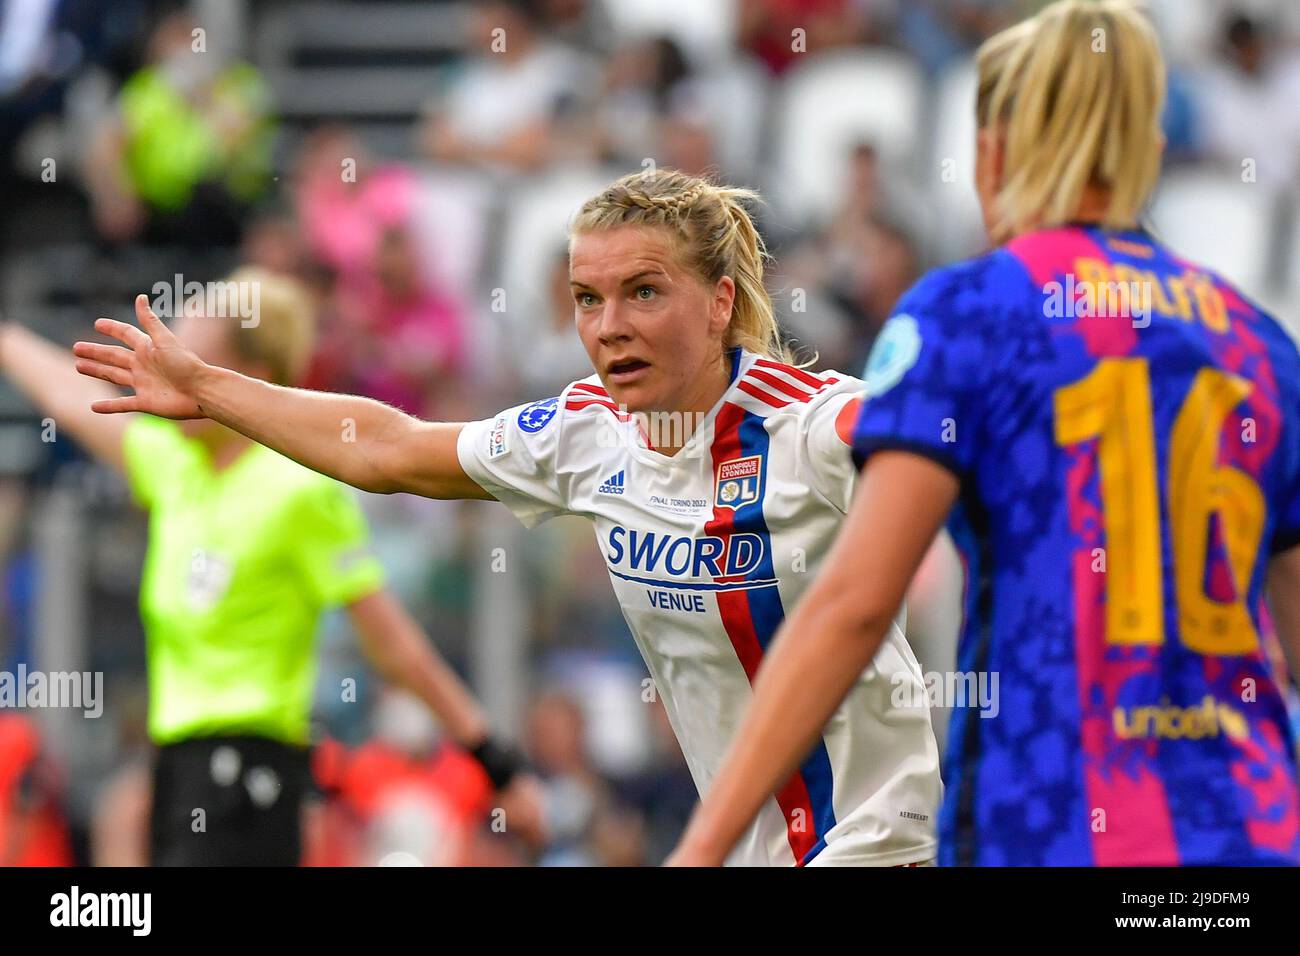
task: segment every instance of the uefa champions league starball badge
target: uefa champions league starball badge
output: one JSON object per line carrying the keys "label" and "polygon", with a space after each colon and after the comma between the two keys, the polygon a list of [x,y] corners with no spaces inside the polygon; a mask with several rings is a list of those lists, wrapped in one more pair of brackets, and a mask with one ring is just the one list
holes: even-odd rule
{"label": "uefa champions league starball badge", "polygon": [[546,426],[555,415],[558,409],[558,396],[534,403],[521,410],[518,419],[519,428],[528,433],[536,433]]}

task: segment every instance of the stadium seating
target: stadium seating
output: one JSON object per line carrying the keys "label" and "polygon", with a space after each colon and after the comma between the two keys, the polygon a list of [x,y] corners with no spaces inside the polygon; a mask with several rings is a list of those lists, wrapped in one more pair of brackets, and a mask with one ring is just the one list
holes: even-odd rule
{"label": "stadium seating", "polygon": [[568,222],[583,202],[603,188],[622,171],[587,167],[562,171],[542,178],[520,181],[503,202],[504,218],[498,257],[499,268],[493,286],[506,290],[507,304],[545,301],[545,279],[552,252],[566,242]]}
{"label": "stadium seating", "polygon": [[1213,41],[1224,4],[1216,0],[1148,0],[1148,5],[1160,36],[1164,50],[1172,64],[1193,63],[1204,58],[1205,51]]}
{"label": "stadium seating", "polygon": [[439,88],[440,68],[464,47],[469,5],[464,3],[387,2],[368,4],[360,17],[355,3],[332,2],[307,5],[285,5],[268,12],[258,33],[253,58],[269,81],[279,118],[291,131],[328,119],[361,124],[368,145],[380,155],[402,155],[410,148],[411,124],[429,97]]}
{"label": "stadium seating", "polygon": [[717,0],[710,2],[695,0],[658,0],[654,3],[646,3],[641,0],[605,0],[604,7],[617,34],[624,38],[668,35],[704,63],[720,54],[726,55],[735,47],[736,23],[739,12],[739,0]]}
{"label": "stadium seating", "polygon": [[476,289],[480,287],[490,234],[489,229],[494,203],[491,178],[480,171],[432,167],[421,171],[419,193],[417,197],[414,224],[422,239],[421,247],[430,258],[424,264],[428,274],[437,279],[444,288],[454,290]]}
{"label": "stadium seating", "polygon": [[865,140],[874,144],[888,168],[910,170],[918,154],[925,81],[917,64],[902,54],[882,49],[856,49],[817,55],[792,68],[784,78],[772,130],[773,169],[769,188],[781,211],[793,220],[813,220],[826,213],[833,203],[838,185],[843,181],[845,164],[852,146]]}
{"label": "stadium seating", "polygon": [[1266,190],[1254,183],[1247,183],[1229,173],[1198,169],[1170,170],[1164,176],[1151,209],[1151,221],[1157,233],[1188,259],[1206,264],[1240,286],[1245,293],[1258,298],[1269,292],[1273,225],[1274,199]]}
{"label": "stadium seating", "polygon": [[932,137],[927,180],[933,184],[928,193],[936,218],[942,225],[933,237],[936,253],[942,261],[961,257],[980,247],[983,241],[983,224],[979,204],[974,189],[975,144],[976,130],[974,110],[977,82],[973,58],[965,58],[951,65],[938,77],[932,103]]}
{"label": "stadium seating", "polygon": [[755,182],[762,171],[762,149],[765,120],[769,108],[771,83],[764,68],[754,60],[743,56],[728,58],[702,72],[700,86],[706,97],[705,106],[714,130],[714,138],[720,167],[724,174],[742,182]]}

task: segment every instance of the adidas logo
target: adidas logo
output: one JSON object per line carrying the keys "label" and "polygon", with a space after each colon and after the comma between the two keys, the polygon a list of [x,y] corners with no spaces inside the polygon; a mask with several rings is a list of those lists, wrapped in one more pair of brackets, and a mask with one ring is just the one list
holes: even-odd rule
{"label": "adidas logo", "polygon": [[625,490],[625,470],[620,471],[606,479],[597,489],[597,494],[610,495],[623,495]]}

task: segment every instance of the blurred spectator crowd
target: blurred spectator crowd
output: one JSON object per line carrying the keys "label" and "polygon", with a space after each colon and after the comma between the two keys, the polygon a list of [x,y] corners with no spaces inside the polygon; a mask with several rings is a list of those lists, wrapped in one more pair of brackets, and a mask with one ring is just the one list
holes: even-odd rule
{"label": "blurred spectator crowd", "polygon": [[[367,394],[428,418],[467,421],[548,394],[591,372],[572,326],[565,234],[566,216],[612,177],[657,164],[757,188],[769,201],[758,213],[773,259],[770,288],[786,329],[816,365],[856,372],[899,295],[928,267],[980,251],[983,240],[972,188],[974,47],[1039,4],[999,0],[520,0],[516,2],[0,0],[0,310],[68,343],[98,314],[127,318],[132,296],[178,274],[203,283],[247,261],[301,278],[319,303],[320,341],[307,386]],[[523,701],[495,709],[549,782],[553,842],[541,855],[486,838],[485,809],[424,714],[377,686],[348,705],[331,688],[362,669],[342,620],[322,634],[319,781],[324,799],[310,829],[311,862],[524,862],[633,865],[660,861],[691,809],[695,792],[581,522],[560,520],[526,537],[498,530],[482,503],[448,504],[397,498],[365,502],[393,583],[457,667],[476,675],[473,636],[483,617],[483,529],[515,535],[524,608]],[[82,506],[90,668],[105,671],[110,700],[101,726],[54,747],[60,771],[45,770],[16,726],[0,763],[0,804],[0,838],[61,800],[78,861],[129,862],[137,850],[123,821],[144,819],[143,652],[133,605],[145,535],[120,486],[61,443],[43,444],[17,397],[0,393],[0,669],[34,657],[34,605],[42,582],[47,492],[70,488]],[[1151,216],[1184,253],[1218,267],[1289,322],[1300,314],[1300,47],[1300,7],[1292,3],[1156,0],[1150,4],[1170,61],[1166,177]],[[31,770],[4,776],[8,751]]]}

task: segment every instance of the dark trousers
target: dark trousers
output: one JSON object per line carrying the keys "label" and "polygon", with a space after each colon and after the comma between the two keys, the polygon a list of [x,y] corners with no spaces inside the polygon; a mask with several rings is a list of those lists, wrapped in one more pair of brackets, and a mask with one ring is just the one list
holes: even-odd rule
{"label": "dark trousers", "polygon": [[295,866],[300,860],[302,845],[300,814],[309,779],[308,749],[250,735],[194,738],[158,747],[154,768],[150,842],[151,864],[157,866]]}

